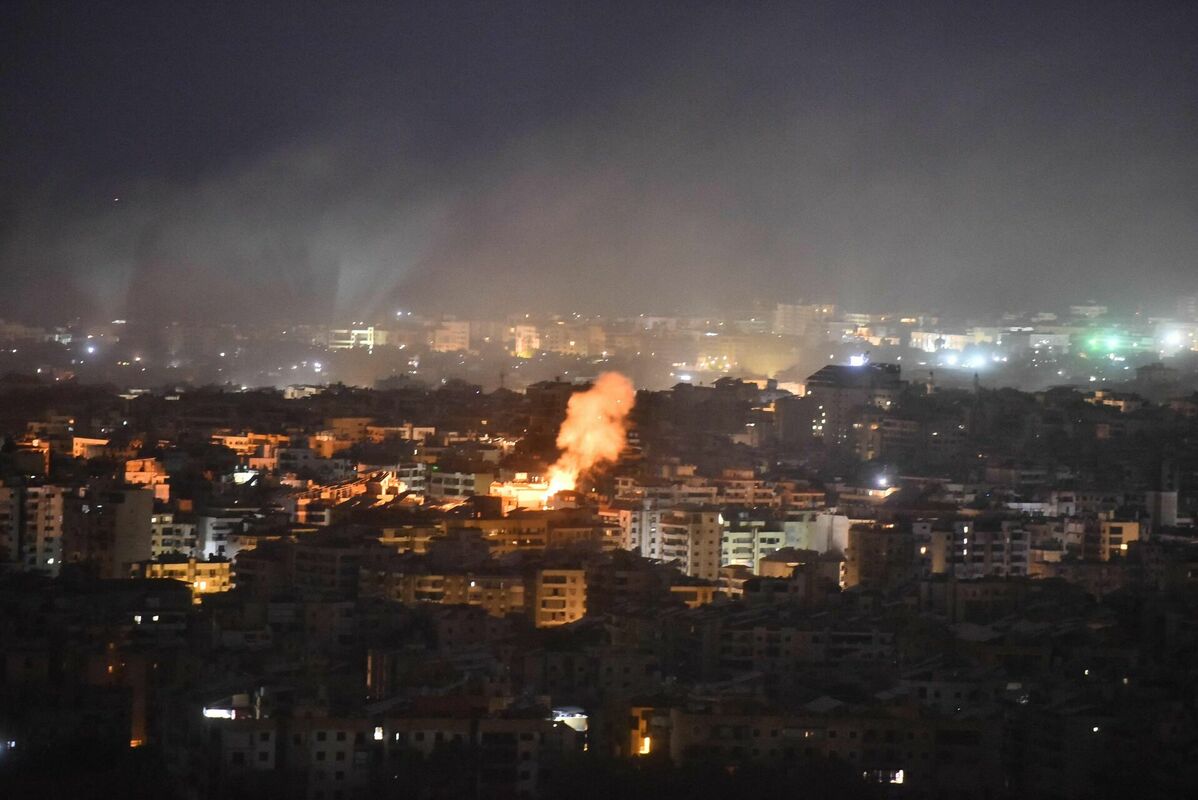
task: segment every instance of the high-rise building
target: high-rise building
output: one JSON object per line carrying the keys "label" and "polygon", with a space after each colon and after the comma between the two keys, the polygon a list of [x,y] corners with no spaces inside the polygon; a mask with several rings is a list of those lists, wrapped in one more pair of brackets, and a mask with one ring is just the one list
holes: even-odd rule
{"label": "high-rise building", "polygon": [[954,525],[951,538],[947,543],[946,561],[948,572],[959,578],[974,578],[987,576],[1008,577],[1028,576],[1030,553],[1030,532],[1017,520],[995,521],[961,521]]}
{"label": "high-rise building", "polygon": [[431,349],[437,352],[449,352],[464,351],[470,349],[470,322],[463,320],[444,320],[432,331]]}
{"label": "high-rise building", "polygon": [[634,551],[647,558],[661,559],[660,525],[662,512],[658,506],[658,501],[653,499],[618,500],[614,505],[601,511],[602,517],[620,528],[622,549]]}
{"label": "high-rise building", "polygon": [[1184,321],[1191,322],[1198,321],[1198,295],[1191,294],[1182,296],[1177,299],[1176,311],[1178,318]]}
{"label": "high-rise building", "polygon": [[195,522],[179,519],[173,513],[152,514],[151,521],[151,551],[154,558],[171,554],[194,556],[198,553],[197,527]]}
{"label": "high-rise building", "polygon": [[23,496],[23,517],[20,524],[20,557],[24,570],[55,576],[59,575],[64,555],[63,538],[67,499],[72,493],[64,487],[49,485],[37,485],[24,488]]}
{"label": "high-rise building", "polygon": [[10,569],[20,565],[20,533],[22,493],[20,487],[0,485],[0,569],[6,568]]}
{"label": "high-rise building", "polygon": [[913,537],[910,531],[882,525],[856,524],[851,527],[848,533],[848,545],[845,552],[845,587],[851,587],[859,585],[875,587],[893,586],[910,576],[915,568]]}
{"label": "high-rise building", "polygon": [[773,325],[773,333],[792,336],[801,336],[811,332],[813,328],[833,318],[836,313],[836,306],[832,304],[792,304],[780,303],[775,306]]}
{"label": "high-rise building", "polygon": [[718,579],[721,565],[723,524],[721,515],[717,510],[705,508],[687,508],[683,507],[662,512],[660,527],[660,556],[661,560],[678,562],[682,571],[691,576],[712,580]]}
{"label": "high-rise building", "polygon": [[901,379],[901,369],[897,364],[867,363],[860,365],[827,365],[809,377],[806,383],[806,398],[810,399],[808,406],[813,415],[811,424],[813,435],[830,444],[842,445],[850,443],[853,428],[867,408],[873,407],[885,409],[889,408],[905,384]]}
{"label": "high-rise building", "polygon": [[757,517],[731,518],[725,514],[721,542],[721,566],[744,566],[757,573],[761,559],[787,545],[787,534],[781,523],[769,518]]}
{"label": "high-rise building", "polygon": [[537,326],[529,324],[518,324],[511,329],[510,336],[512,343],[512,353],[518,357],[527,358],[531,357],[541,349],[541,339]]}
{"label": "high-rise building", "polygon": [[586,594],[587,587],[585,570],[577,569],[544,569],[536,571],[532,590],[524,595],[532,599],[531,616],[536,627],[550,627],[568,624],[582,618],[586,613]]}
{"label": "high-rise building", "polygon": [[69,563],[88,565],[100,578],[126,578],[133,563],[151,559],[153,551],[153,491],[146,489],[89,487],[72,496],[64,509],[66,518],[62,535],[62,559]]}

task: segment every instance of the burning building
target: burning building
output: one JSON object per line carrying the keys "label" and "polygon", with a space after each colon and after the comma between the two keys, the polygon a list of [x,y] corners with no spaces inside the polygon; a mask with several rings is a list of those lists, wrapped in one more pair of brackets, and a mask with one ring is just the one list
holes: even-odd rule
{"label": "burning building", "polygon": [[534,478],[525,473],[517,473],[515,479],[510,481],[495,481],[491,483],[489,495],[501,498],[502,513],[506,515],[517,508],[534,509],[543,509],[549,507],[550,494],[548,481]]}
{"label": "burning building", "polygon": [[504,513],[515,508],[548,508],[552,503],[577,502],[575,490],[580,478],[598,466],[616,461],[625,446],[627,419],[635,401],[635,391],[631,382],[620,373],[608,372],[601,375],[588,390],[571,395],[567,408],[567,415],[559,430],[556,443],[560,453],[558,460],[550,467],[544,479],[534,479],[521,472],[514,481],[491,483],[490,494],[503,498]]}

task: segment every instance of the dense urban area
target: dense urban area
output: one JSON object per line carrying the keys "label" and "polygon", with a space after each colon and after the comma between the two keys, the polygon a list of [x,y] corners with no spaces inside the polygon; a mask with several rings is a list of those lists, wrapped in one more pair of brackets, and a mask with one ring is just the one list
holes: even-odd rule
{"label": "dense urban area", "polygon": [[1182,298],[1168,313],[1116,312],[1096,303],[977,321],[932,314],[853,313],[829,303],[775,304],[730,317],[521,315],[480,321],[396,311],[394,318],[335,327],[70,322],[56,328],[0,323],[0,788],[0,796],[208,798],[747,796],[760,792],[846,797],[979,798],[1187,797],[1198,778],[1198,299]]}
{"label": "dense urban area", "polygon": [[827,363],[885,362],[899,364],[909,379],[948,385],[1044,389],[1059,385],[1115,386],[1137,379],[1136,368],[1162,363],[1171,369],[1147,373],[1149,387],[1198,387],[1198,296],[1183,296],[1167,309],[1119,311],[1093,302],[1052,312],[994,314],[984,317],[913,311],[857,312],[829,303],[759,303],[736,314],[603,316],[572,313],[468,318],[396,310],[390,317],[328,325],[274,323],[160,322],[120,318],[96,325],[75,321],[49,328],[0,320],[0,372],[38,375],[43,381],[105,383],[132,390],[163,386],[216,385],[234,388],[287,387],[333,383],[390,388],[463,379],[489,392],[499,387],[520,390],[532,383],[557,378],[575,382],[604,369],[625,373],[640,389],[668,389],[679,383],[708,383],[727,375],[763,380],[770,377],[797,395],[806,377]]}

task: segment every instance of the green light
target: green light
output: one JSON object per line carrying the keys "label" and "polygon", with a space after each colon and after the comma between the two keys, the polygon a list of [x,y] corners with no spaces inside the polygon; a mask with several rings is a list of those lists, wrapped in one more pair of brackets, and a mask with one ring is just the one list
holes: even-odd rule
{"label": "green light", "polygon": [[1107,346],[1112,349],[1117,349],[1119,346],[1119,338],[1116,336],[1109,336],[1106,340]]}

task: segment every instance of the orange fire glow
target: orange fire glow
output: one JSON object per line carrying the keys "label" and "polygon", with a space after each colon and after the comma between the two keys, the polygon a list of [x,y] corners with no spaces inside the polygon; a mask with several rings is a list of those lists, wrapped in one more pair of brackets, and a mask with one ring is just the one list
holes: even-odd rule
{"label": "orange fire glow", "polygon": [[626,421],[635,401],[635,390],[628,378],[617,372],[608,372],[600,375],[593,386],[587,391],[573,394],[568,403],[567,416],[559,431],[556,443],[561,452],[559,459],[548,471],[549,496],[564,490],[574,490],[580,477],[598,465],[617,460],[626,443]]}

